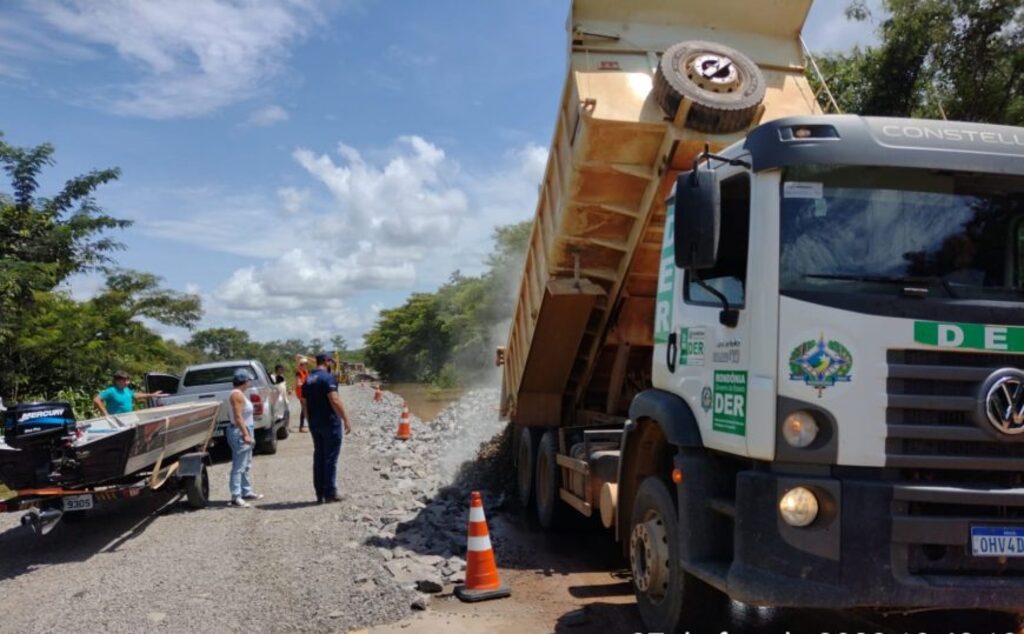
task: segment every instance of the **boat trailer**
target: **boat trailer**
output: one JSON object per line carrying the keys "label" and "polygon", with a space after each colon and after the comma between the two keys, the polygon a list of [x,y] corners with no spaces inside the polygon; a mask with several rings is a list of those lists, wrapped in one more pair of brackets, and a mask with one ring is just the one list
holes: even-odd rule
{"label": "boat trailer", "polygon": [[77,488],[48,487],[13,490],[0,483],[0,512],[25,512],[20,521],[40,536],[48,534],[64,518],[78,517],[100,504],[126,499],[133,499],[153,493],[169,490],[168,483],[184,492],[188,506],[194,509],[206,508],[209,497],[209,480],[207,467],[210,461],[208,452],[200,451],[179,456],[171,463],[164,465],[158,462],[151,473],[136,474],[130,481]]}

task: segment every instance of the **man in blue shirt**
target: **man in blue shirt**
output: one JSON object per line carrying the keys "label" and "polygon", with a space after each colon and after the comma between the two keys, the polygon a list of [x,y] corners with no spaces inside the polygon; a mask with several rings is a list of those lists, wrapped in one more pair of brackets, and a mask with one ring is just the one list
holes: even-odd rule
{"label": "man in blue shirt", "polygon": [[95,406],[105,416],[128,413],[134,410],[134,401],[141,400],[163,395],[162,390],[153,393],[137,392],[128,387],[128,374],[123,371],[116,371],[113,377],[113,384],[102,391],[93,399]]}
{"label": "man in blue shirt", "polygon": [[337,467],[343,438],[342,427],[345,434],[350,433],[351,424],[339,394],[337,379],[328,371],[327,363],[333,360],[329,353],[321,352],[316,355],[316,370],[310,374],[302,388],[307,410],[307,418],[314,445],[313,468],[314,486],[318,503],[340,501],[336,486]]}

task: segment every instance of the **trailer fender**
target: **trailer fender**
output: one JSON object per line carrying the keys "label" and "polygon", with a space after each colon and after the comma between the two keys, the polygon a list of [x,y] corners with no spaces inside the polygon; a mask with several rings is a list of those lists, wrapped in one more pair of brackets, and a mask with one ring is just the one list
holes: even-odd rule
{"label": "trailer fender", "polygon": [[198,476],[202,473],[203,465],[208,454],[204,452],[197,452],[183,455],[179,459],[179,465],[177,473],[178,477],[189,477]]}
{"label": "trailer fender", "polygon": [[[704,447],[696,418],[689,406],[680,396],[661,390],[651,389],[638,393],[630,405],[629,416],[631,421],[650,419],[658,423],[668,443],[680,447]],[[635,425],[631,425],[625,430],[628,434]]]}

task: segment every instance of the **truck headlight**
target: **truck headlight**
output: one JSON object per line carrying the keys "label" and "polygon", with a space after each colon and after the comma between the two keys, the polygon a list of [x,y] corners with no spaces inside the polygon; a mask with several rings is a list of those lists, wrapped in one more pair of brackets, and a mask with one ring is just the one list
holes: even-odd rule
{"label": "truck headlight", "polygon": [[787,444],[795,448],[805,448],[812,444],[817,437],[819,430],[819,426],[813,417],[807,411],[797,411],[790,414],[784,419],[782,427],[782,434]]}
{"label": "truck headlight", "polygon": [[809,525],[816,519],[819,509],[818,501],[813,492],[804,487],[795,487],[786,493],[779,502],[779,511],[784,521],[791,526],[798,527],[805,527]]}

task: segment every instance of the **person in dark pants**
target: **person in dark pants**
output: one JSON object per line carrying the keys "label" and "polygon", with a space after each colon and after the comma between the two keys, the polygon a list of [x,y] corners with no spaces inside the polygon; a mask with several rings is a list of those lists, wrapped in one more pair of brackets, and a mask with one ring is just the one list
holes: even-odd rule
{"label": "person in dark pants", "polygon": [[328,370],[328,362],[333,360],[330,354],[322,352],[316,355],[316,370],[308,376],[303,387],[303,396],[306,402],[309,430],[314,443],[313,472],[314,487],[318,503],[340,501],[336,485],[337,467],[344,434],[351,433],[351,424],[339,394],[337,380]]}

